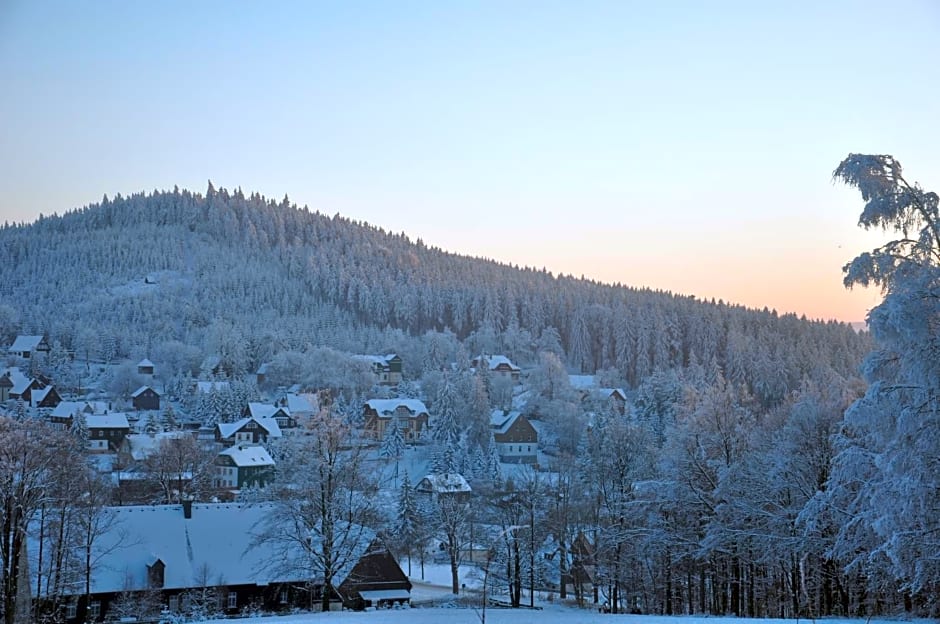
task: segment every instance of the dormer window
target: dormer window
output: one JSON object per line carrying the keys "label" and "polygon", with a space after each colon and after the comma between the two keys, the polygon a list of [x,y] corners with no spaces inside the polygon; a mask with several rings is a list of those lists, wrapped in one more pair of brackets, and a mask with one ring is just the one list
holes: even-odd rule
{"label": "dormer window", "polygon": [[165,565],[160,558],[155,558],[151,563],[147,565],[147,577],[150,588],[156,589],[160,589],[164,587],[165,577]]}

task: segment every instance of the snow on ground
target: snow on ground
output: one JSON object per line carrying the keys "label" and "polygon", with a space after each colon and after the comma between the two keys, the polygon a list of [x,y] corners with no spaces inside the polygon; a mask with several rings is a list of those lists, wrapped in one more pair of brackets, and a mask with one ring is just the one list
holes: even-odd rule
{"label": "snow on ground", "polygon": [[[545,606],[543,610],[486,609],[486,622],[492,624],[718,624],[798,624],[799,620],[765,619],[750,619],[692,616],[666,616],[610,615],[556,604]],[[444,607],[423,609],[419,608],[365,612],[336,612],[250,619],[253,624],[430,624],[480,624],[480,613],[474,609]],[[895,620],[831,619],[827,620],[815,620],[815,624],[898,624]]]}

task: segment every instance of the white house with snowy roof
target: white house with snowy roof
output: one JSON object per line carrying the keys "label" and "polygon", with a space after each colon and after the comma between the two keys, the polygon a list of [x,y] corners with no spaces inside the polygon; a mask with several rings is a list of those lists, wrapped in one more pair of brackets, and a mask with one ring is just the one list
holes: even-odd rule
{"label": "white house with snowy roof", "polygon": [[367,436],[379,440],[383,439],[387,428],[393,420],[397,419],[405,440],[412,441],[419,439],[428,426],[429,414],[424,402],[418,399],[402,398],[392,399],[370,399],[364,403],[364,430]]}
{"label": "white house with snowy roof", "polygon": [[48,353],[50,349],[49,345],[44,336],[40,335],[18,335],[11,346],[8,349],[8,353],[17,357],[28,359],[32,357],[35,353]]}
{"label": "white house with snowy roof", "polygon": [[525,416],[518,411],[498,410],[492,410],[490,417],[490,424],[500,461],[504,463],[515,463],[536,464],[538,457],[538,435],[537,431]]}
{"label": "white house with snowy roof", "polygon": [[[379,606],[379,600],[368,602],[366,596],[376,592],[397,597],[385,602],[408,602],[412,585],[372,530],[358,525],[343,525],[341,533],[349,538],[333,576],[332,587],[324,588],[323,575],[307,552],[295,542],[259,539],[272,528],[269,520],[278,517],[279,508],[270,503],[222,503],[204,504],[187,502],[181,505],[129,506],[104,508],[105,529],[93,542],[91,556],[93,563],[89,580],[90,596],[85,621],[117,621],[115,602],[129,596],[159,595],[154,614],[138,613],[141,620],[152,615],[186,613],[193,593],[206,590],[216,598],[218,610],[229,616],[237,615],[245,606],[254,605],[271,612],[305,608],[317,603],[324,592],[330,596],[331,608]],[[47,599],[50,585],[36,579],[36,571],[52,568],[53,549],[40,549],[37,542],[28,545],[29,553],[43,553],[38,565],[30,566],[33,587],[39,587],[38,599]],[[66,624],[78,624],[79,604],[85,593],[84,582],[62,587],[67,600],[64,613]],[[320,548],[312,531],[310,539],[311,548]]]}
{"label": "white house with snowy roof", "polygon": [[472,488],[464,477],[460,473],[453,472],[449,473],[431,473],[420,479],[414,487],[415,491],[431,499],[436,499],[440,497],[453,497],[458,500],[463,501],[468,500],[472,492]]}
{"label": "white house with snowy roof", "polygon": [[507,379],[515,383],[520,382],[521,368],[514,364],[509,358],[504,355],[492,355],[482,354],[471,359],[471,368],[476,369],[482,366],[486,367],[491,375]]}

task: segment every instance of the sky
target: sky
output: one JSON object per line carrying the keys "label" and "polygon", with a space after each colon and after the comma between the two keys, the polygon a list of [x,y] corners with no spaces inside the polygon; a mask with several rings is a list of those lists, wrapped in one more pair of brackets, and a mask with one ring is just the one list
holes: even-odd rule
{"label": "sky", "polygon": [[909,179],[940,191],[940,4],[934,0],[865,1],[565,2],[86,2],[0,1],[0,220],[21,222],[83,206],[109,196],[177,186],[203,192],[208,184],[290,200],[330,215],[338,213],[453,251],[562,273],[823,318],[859,322],[880,299],[876,291],[843,289],[841,267],[853,257],[879,244],[885,236],[856,228],[862,202],[856,191],[832,183],[831,172],[848,153],[889,153],[899,158]]}

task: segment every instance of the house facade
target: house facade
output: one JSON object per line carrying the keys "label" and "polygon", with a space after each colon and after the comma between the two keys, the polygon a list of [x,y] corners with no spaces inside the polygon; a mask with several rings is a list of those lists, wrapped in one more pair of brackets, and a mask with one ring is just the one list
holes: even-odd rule
{"label": "house facade", "polygon": [[383,439],[387,428],[396,417],[405,440],[412,442],[419,439],[428,426],[429,414],[423,401],[416,399],[371,399],[364,404],[364,430],[367,436],[377,440]]}
{"label": "house facade", "polygon": [[138,375],[144,376],[148,376],[152,377],[154,374],[154,366],[153,362],[146,358],[137,363],[137,371]]}
{"label": "house facade", "polygon": [[48,353],[50,349],[49,345],[44,336],[34,336],[18,335],[13,344],[7,349],[10,354],[21,358],[28,359],[32,357],[37,353]]}
{"label": "house facade", "polygon": [[29,402],[31,406],[37,408],[54,408],[60,404],[62,400],[54,386],[49,385],[44,387],[31,390]]}
{"label": "house facade", "polygon": [[132,402],[134,409],[139,411],[146,410],[160,410],[160,394],[150,386],[140,386],[131,396]]}
{"label": "house facade", "polygon": [[274,477],[275,462],[264,447],[256,445],[238,444],[219,453],[215,460],[216,471],[215,486],[222,489],[240,489],[248,487],[263,487],[272,481]]}
{"label": "house facade", "polygon": [[526,417],[517,411],[494,410],[491,414],[490,424],[500,461],[506,463],[516,463],[535,464],[538,460],[538,434],[536,430]]}
{"label": "house facade", "polygon": [[521,375],[521,369],[517,366],[507,357],[503,355],[484,355],[476,356],[471,362],[471,366],[475,369],[485,365],[491,375],[509,380],[513,383],[519,383]]}
{"label": "house facade", "polygon": [[98,452],[118,452],[123,445],[124,440],[131,430],[126,414],[122,413],[112,413],[108,414],[85,414],[88,437],[87,450]]}
{"label": "house facade", "polygon": [[282,433],[277,421],[271,418],[246,417],[232,423],[217,423],[215,430],[215,438],[218,443],[229,446],[239,444],[265,444],[271,439],[282,437]]}
{"label": "house facade", "polygon": [[402,381],[402,361],[401,357],[393,353],[382,355],[357,355],[352,357],[366,362],[371,366],[372,371],[376,378],[376,382],[382,385],[396,385]]}

